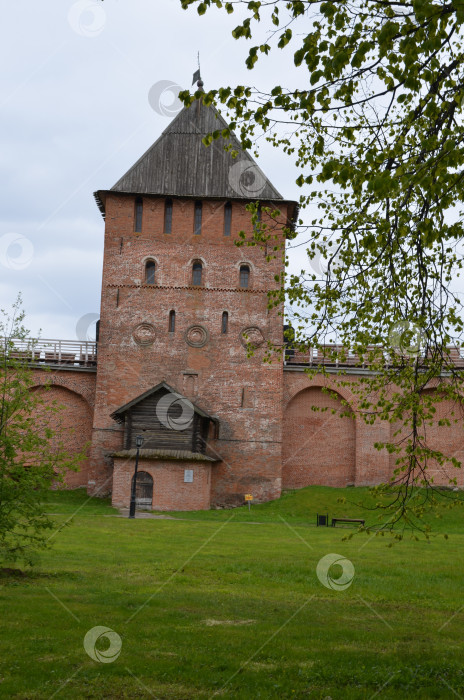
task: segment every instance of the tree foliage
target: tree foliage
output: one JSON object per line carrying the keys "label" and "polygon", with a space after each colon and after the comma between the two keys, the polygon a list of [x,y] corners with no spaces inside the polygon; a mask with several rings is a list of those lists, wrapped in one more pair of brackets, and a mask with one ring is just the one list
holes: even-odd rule
{"label": "tree foliage", "polygon": [[19,351],[15,342],[22,341],[21,347],[27,347],[28,332],[23,325],[24,314],[21,310],[21,298],[15,303],[11,316],[1,310],[0,323],[0,556],[0,561],[14,561],[18,559],[30,564],[34,562],[38,550],[47,546],[49,542],[49,530],[55,525],[44,511],[43,502],[50,487],[61,482],[66,471],[70,469],[77,470],[82,454],[68,454],[63,443],[64,435],[57,435],[51,426],[60,424],[57,420],[61,409],[53,402],[45,402],[43,395],[33,391],[34,379],[26,357],[33,352],[31,344],[27,350]]}
{"label": "tree foliage", "polygon": [[[368,422],[382,419],[403,427],[376,447],[395,455],[394,495],[389,503],[395,519],[404,517],[415,486],[433,486],[429,465],[452,468],[461,466],[456,456],[444,454],[428,443],[427,430],[434,422],[439,403],[452,407],[445,421],[462,426],[462,371],[454,365],[463,332],[462,305],[454,283],[462,268],[462,204],[464,197],[464,44],[463,39],[464,3],[460,0],[258,0],[254,1],[180,0],[184,10],[193,4],[201,16],[213,5],[231,14],[240,9],[240,21],[231,32],[235,38],[252,42],[246,62],[250,71],[272,52],[281,52],[281,61],[294,67],[297,87],[277,84],[267,91],[248,85],[226,86],[201,94],[180,93],[187,106],[197,99],[228,107],[231,129],[240,135],[243,147],[252,148],[260,134],[295,162],[295,181],[301,188],[300,207],[309,209],[293,231],[287,231],[287,249],[297,246],[306,251],[306,261],[298,275],[287,270],[271,303],[287,302],[287,313],[293,324],[293,347],[305,350],[312,346],[327,354],[352,352],[373,372],[350,390],[358,392],[358,414]],[[274,237],[273,227],[262,226],[247,243],[258,246]],[[343,350],[329,350],[323,346],[336,336]],[[206,144],[229,134],[217,131],[204,139]],[[423,491],[426,501],[433,490]]]}

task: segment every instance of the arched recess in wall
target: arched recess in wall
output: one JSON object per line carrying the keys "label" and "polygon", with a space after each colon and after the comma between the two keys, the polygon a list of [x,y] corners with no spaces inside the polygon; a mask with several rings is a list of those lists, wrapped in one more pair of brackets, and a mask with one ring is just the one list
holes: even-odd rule
{"label": "arched recess in wall", "polygon": [[[427,466],[427,479],[433,479],[434,484],[438,486],[455,486],[450,480],[456,478],[457,486],[464,487],[464,419],[463,410],[459,404],[443,397],[443,400],[434,402],[434,406],[436,410],[432,421],[428,420],[420,428],[420,434],[427,448],[441,452],[449,458],[455,457],[462,464],[461,468],[457,468],[449,461],[441,466],[436,460],[429,460]],[[398,446],[402,444],[407,445],[407,440],[411,433],[411,427],[402,425],[398,422],[391,422],[390,427],[390,441]],[[401,455],[397,453],[391,453],[390,458],[390,464],[391,476],[397,467],[396,461]],[[436,394],[435,388],[423,391],[425,395],[432,396]]]}
{"label": "arched recess in wall", "polygon": [[[292,398],[284,411],[282,455],[282,487],[286,489],[296,489],[311,485],[325,485],[335,487],[344,487],[355,482],[356,425],[354,418],[339,415],[347,410],[341,403],[341,398],[336,398],[323,392],[321,387],[311,387],[301,391]],[[312,406],[328,410],[324,411],[312,411]]]}
{"label": "arched recess in wall", "polygon": [[[44,430],[47,424],[58,436],[52,439],[52,445],[57,447],[61,439],[68,452],[75,454],[83,450],[85,445],[90,442],[92,435],[93,411],[85,399],[79,394],[65,387],[58,385],[51,385],[49,390],[42,385],[37,385],[30,390],[39,395],[48,406],[53,404],[65,407],[56,413],[48,413],[45,408],[39,406],[34,417],[38,431]],[[65,477],[65,485],[69,488],[75,488],[88,485],[89,460],[88,458],[90,447],[86,449],[86,456],[81,462],[79,472],[68,471]]]}

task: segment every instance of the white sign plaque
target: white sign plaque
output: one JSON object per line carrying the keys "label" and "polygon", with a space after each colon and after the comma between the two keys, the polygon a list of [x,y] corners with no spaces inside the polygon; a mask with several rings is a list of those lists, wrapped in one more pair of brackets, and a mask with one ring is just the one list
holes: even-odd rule
{"label": "white sign plaque", "polygon": [[193,470],[189,469],[185,469],[187,470],[184,470],[184,483],[192,483],[193,481]]}

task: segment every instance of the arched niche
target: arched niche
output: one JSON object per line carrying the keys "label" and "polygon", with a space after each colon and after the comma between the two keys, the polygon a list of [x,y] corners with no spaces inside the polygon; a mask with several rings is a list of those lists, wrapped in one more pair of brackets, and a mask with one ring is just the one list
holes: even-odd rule
{"label": "arched niche", "polygon": [[344,487],[355,482],[356,434],[356,425],[353,417],[340,415],[347,412],[340,396],[323,392],[321,387],[309,387],[296,394],[289,402],[284,412],[283,427],[282,462],[282,486],[286,489],[296,489],[311,485],[321,484],[336,487]]}

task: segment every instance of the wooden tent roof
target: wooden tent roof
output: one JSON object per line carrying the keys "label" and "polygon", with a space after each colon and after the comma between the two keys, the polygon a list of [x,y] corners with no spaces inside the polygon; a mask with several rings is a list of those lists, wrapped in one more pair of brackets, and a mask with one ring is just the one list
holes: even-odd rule
{"label": "wooden tent roof", "polygon": [[[200,99],[189,108],[183,108],[158,139],[109,191],[103,190],[94,193],[97,203],[104,215],[106,195],[110,193],[145,194],[179,197],[259,200],[264,201],[284,201],[282,196],[266,177],[249,153],[241,149],[239,141],[233,134],[229,140],[220,138],[207,147],[202,142],[203,137],[209,133],[227,128],[227,123],[214,107],[204,105]],[[235,159],[224,147],[230,145],[239,153]]]}

